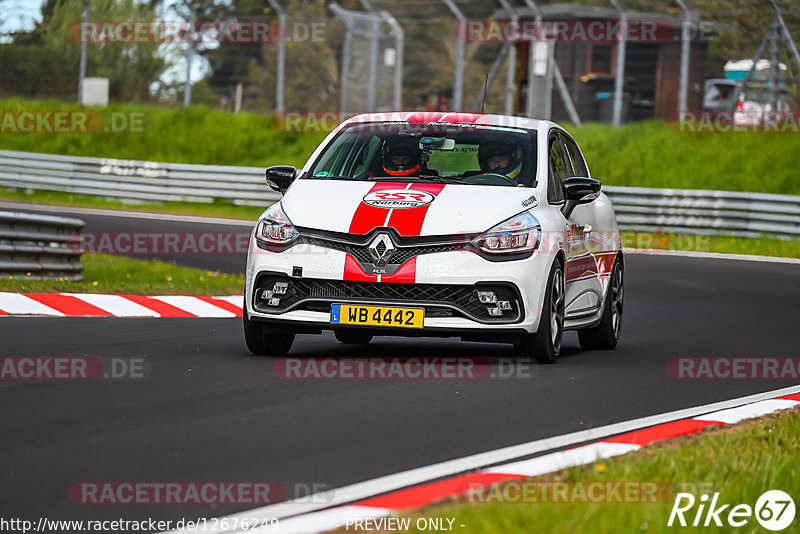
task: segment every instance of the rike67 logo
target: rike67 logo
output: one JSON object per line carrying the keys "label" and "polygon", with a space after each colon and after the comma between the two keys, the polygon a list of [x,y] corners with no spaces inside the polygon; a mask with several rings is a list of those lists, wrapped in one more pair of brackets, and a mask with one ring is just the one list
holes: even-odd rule
{"label": "rike67 logo", "polygon": [[779,490],[771,490],[762,494],[757,500],[754,507],[747,504],[739,504],[735,505],[720,502],[720,492],[714,493],[710,501],[708,494],[702,494],[698,501],[692,493],[677,493],[667,525],[671,527],[677,521],[676,526],[708,527],[712,525],[720,527],[724,525],[737,528],[747,526],[754,515],[759,524],[764,528],[771,531],[782,531],[792,524],[796,513],[795,503],[787,493]]}

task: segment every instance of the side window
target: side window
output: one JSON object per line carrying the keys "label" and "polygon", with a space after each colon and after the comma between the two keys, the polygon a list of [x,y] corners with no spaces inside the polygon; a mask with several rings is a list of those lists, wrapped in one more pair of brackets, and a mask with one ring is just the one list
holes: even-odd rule
{"label": "side window", "polygon": [[572,163],[572,167],[574,171],[574,176],[589,177],[588,169],[575,141],[565,136],[561,136],[568,154]]}
{"label": "side window", "polygon": [[564,180],[570,176],[570,169],[565,151],[561,142],[557,136],[553,135],[550,139],[549,146],[549,175],[550,181],[548,189],[548,200],[551,202],[560,202],[564,200],[563,185]]}
{"label": "side window", "polygon": [[354,163],[355,167],[352,174],[353,176],[361,179],[365,179],[373,176],[369,169],[375,166],[376,155],[379,159],[378,149],[381,145],[381,139],[377,136],[373,136],[368,143],[363,144],[360,150],[357,154]]}

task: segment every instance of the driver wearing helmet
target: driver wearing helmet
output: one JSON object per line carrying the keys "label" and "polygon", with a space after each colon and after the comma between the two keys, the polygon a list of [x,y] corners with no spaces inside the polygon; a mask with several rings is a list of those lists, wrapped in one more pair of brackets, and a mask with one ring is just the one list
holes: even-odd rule
{"label": "driver wearing helmet", "polygon": [[518,177],[522,166],[522,151],[519,146],[511,142],[499,139],[496,139],[485,142],[479,146],[478,158],[481,171],[486,174],[500,174],[514,180]]}
{"label": "driver wearing helmet", "polygon": [[382,151],[383,168],[387,175],[394,176],[417,176],[422,167],[422,158],[417,138],[410,136],[398,136],[389,137],[384,143]]}

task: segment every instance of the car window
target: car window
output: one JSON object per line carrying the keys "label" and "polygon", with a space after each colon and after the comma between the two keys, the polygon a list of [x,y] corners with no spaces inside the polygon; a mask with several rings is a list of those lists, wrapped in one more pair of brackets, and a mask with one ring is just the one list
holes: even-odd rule
{"label": "car window", "polygon": [[575,141],[566,136],[562,135],[561,137],[572,165],[573,172],[573,176],[589,177],[588,169],[584,159]]}
{"label": "car window", "polygon": [[726,101],[733,97],[735,86],[728,84],[707,84],[704,99],[704,103],[707,105],[717,102]]}
{"label": "car window", "polygon": [[564,200],[563,185],[564,180],[570,176],[570,168],[564,148],[558,136],[554,135],[550,138],[549,159],[549,169],[550,183],[548,189],[548,200],[551,202],[559,202]]}
{"label": "car window", "polygon": [[536,174],[536,131],[502,126],[463,124],[417,124],[401,121],[397,122],[356,124],[346,126],[322,152],[309,171],[309,178],[330,179],[378,180],[390,178],[394,181],[415,181],[440,178],[454,184],[516,186],[533,187]]}
{"label": "car window", "polygon": [[381,140],[375,135],[359,139],[351,143],[346,143],[338,138],[322,156],[314,169],[314,176],[319,177],[336,176],[348,171],[359,175],[367,173],[366,165],[373,157]]}

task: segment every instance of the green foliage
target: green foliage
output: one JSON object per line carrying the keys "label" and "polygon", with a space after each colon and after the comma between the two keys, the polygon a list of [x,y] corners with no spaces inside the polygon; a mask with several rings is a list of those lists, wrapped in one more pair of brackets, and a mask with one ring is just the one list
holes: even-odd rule
{"label": "green foliage", "polygon": [[[197,106],[186,109],[116,104],[101,112],[106,116],[115,113],[143,115],[143,129],[139,132],[101,132],[90,134],[45,133],[41,134],[9,133],[0,134],[0,148],[5,149],[79,156],[103,157],[168,162],[224,165],[265,166],[276,164],[290,164],[301,167],[326,133],[285,133],[278,130],[273,117],[244,113],[238,115]],[[0,111],[45,110],[81,110],[80,106],[54,101],[11,100],[0,100]]]}
{"label": "green foliage", "polygon": [[593,176],[608,184],[625,186],[724,190],[790,194],[800,194],[800,182],[797,178],[796,153],[798,145],[796,133],[679,133],[672,131],[664,121],[645,121],[616,128],[601,124],[590,124],[569,130],[581,146]]}
{"label": "green foliage", "polygon": [[[785,133],[676,133],[664,121],[646,121],[615,128],[602,123],[568,128],[582,148],[593,175],[608,185],[730,190],[788,194],[800,194],[800,182],[797,178],[795,159],[798,144],[796,135]],[[185,109],[122,105],[114,105],[102,113],[141,113],[144,117],[142,132],[101,132],[93,134],[0,134],[0,148],[45,153],[201,164],[258,166],[281,164],[302,165],[328,132],[283,133],[274,117],[246,113],[236,114],[195,106]],[[58,101],[0,100],[0,111],[45,110],[79,110],[78,106]]]}
{"label": "green foliage", "polygon": [[26,275],[11,276],[7,275],[0,277],[0,291],[31,293],[46,292],[116,293],[136,295],[197,295],[216,296],[242,294],[245,279],[242,274],[234,275],[179,266],[154,260],[150,261],[100,254],[85,254],[80,258],[84,264],[84,281],[32,280]]}
{"label": "green foliage", "polygon": [[[82,0],[59,0],[49,3],[42,22],[32,32],[17,34],[12,43],[0,45],[0,62],[11,71],[0,75],[4,94],[23,94],[29,96],[51,96],[76,98],[82,33],[83,7]],[[87,48],[87,77],[109,77],[111,99],[132,101],[149,100],[149,86],[157,80],[166,67],[165,60],[160,56],[158,43],[131,43],[93,42],[90,38]],[[157,13],[149,4],[132,0],[91,0],[91,21],[96,22],[100,41],[109,39],[99,21],[153,21]]]}

